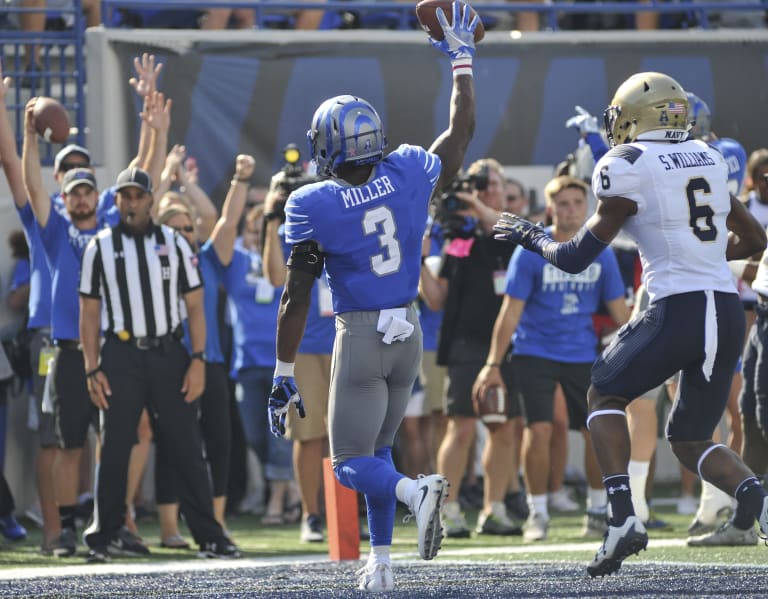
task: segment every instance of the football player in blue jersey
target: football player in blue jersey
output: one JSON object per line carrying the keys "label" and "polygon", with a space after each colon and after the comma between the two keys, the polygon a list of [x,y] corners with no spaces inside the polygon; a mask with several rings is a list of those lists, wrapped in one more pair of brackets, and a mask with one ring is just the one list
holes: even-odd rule
{"label": "football player in blue jersey", "polygon": [[366,100],[348,94],[325,100],[315,111],[308,134],[311,156],[323,181],[301,187],[289,197],[286,207],[286,240],[292,247],[277,325],[277,363],[269,407],[272,432],[282,436],[287,412],[293,403],[300,414],[305,410],[294,379],[294,361],[302,337],[314,281],[325,265],[336,321],[329,408],[329,440],[334,470],[340,483],[365,495],[372,548],[366,565],[360,572],[359,589],[366,591],[385,591],[394,588],[389,555],[397,500],[407,504],[417,522],[419,556],[428,560],[437,555],[442,538],[440,507],[448,491],[446,478],[437,474],[410,479],[396,471],[390,454],[394,436],[402,420],[418,370],[422,351],[422,336],[414,301],[417,296],[422,241],[430,197],[458,172],[475,126],[475,107],[472,65],[477,17],[470,19],[471,9],[462,3],[453,2],[451,25],[440,8],[437,13],[446,37],[431,43],[451,59],[453,78],[449,126],[428,149],[404,144],[384,157],[385,138],[379,114]]}
{"label": "football player in blue jersey", "polygon": [[566,243],[554,243],[540,226],[505,212],[497,224],[498,239],[523,245],[567,272],[581,272],[622,229],[637,242],[643,266],[643,281],[650,298],[649,308],[630,321],[596,361],[592,369],[588,424],[613,513],[603,541],[587,571],[593,577],[616,572],[624,559],[648,546],[646,527],[634,512],[628,472],[630,441],[625,412],[628,403],[681,370],[678,393],[665,432],[678,461],[738,500],[732,526],[747,530],[758,520],[760,535],[768,538],[768,493],[735,452],[711,439],[726,406],[734,370],[743,348],[744,313],[726,260],[746,258],[766,248],[766,231],[727,189],[728,168],[722,155],[702,141],[688,138],[688,98],[679,83],[665,74],[650,72],[633,75],[619,87],[604,117],[611,149],[596,163],[591,186],[598,201],[596,211],[577,235]]}

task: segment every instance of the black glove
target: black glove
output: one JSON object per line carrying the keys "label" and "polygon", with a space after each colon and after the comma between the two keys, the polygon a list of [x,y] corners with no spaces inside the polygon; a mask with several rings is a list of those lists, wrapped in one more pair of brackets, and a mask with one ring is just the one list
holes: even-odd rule
{"label": "black glove", "polygon": [[526,249],[533,251],[541,255],[545,246],[552,241],[544,229],[540,224],[535,224],[525,219],[510,213],[504,212],[494,226],[495,235],[495,239],[499,240],[506,241],[520,245]]}
{"label": "black glove", "polygon": [[275,376],[273,379],[273,385],[268,402],[268,412],[270,423],[270,430],[277,437],[282,437],[285,433],[285,424],[286,416],[291,404],[295,404],[300,417],[304,418],[306,414],[303,402],[299,394],[295,379],[293,376]]}

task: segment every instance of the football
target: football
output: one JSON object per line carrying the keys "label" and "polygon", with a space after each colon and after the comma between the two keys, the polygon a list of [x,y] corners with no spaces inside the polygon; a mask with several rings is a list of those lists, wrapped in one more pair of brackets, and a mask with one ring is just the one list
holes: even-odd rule
{"label": "football", "polygon": [[[442,9],[449,24],[452,24],[453,4],[452,0],[423,0],[416,5],[416,16],[422,28],[434,39],[441,42],[444,38],[443,30],[437,18],[436,11],[437,7]],[[474,38],[475,44],[484,38],[485,30],[481,19],[480,19],[474,32]],[[470,11],[470,22],[477,13],[473,8],[464,2],[460,2],[468,7]]]}
{"label": "football", "polygon": [[63,105],[55,99],[48,97],[38,97],[34,106],[33,112],[37,133],[48,142],[59,143],[64,143],[68,139],[70,132],[70,122],[68,114]]}
{"label": "football", "polygon": [[505,393],[502,387],[489,387],[485,392],[478,403],[477,408],[478,415],[482,421],[487,424],[502,423],[507,421],[507,410]]}

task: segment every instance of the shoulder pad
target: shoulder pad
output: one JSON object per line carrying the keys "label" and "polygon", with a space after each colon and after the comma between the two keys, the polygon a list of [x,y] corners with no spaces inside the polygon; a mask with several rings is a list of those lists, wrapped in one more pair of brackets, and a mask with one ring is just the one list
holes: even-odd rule
{"label": "shoulder pad", "polygon": [[641,148],[627,144],[622,144],[613,148],[607,152],[606,157],[611,157],[622,158],[633,165],[642,154],[644,150]]}

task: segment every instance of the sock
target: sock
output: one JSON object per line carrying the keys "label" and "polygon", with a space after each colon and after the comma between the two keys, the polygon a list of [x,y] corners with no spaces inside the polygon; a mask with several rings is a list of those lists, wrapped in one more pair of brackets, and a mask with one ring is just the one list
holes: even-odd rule
{"label": "sock", "polygon": [[744,530],[751,528],[754,524],[756,518],[759,518],[762,511],[764,497],[768,494],[763,488],[759,480],[753,476],[744,480],[737,488],[734,494],[737,500],[737,504],[733,520],[734,527]]}
{"label": "sock", "polygon": [[397,499],[410,507],[409,503],[410,499],[417,489],[417,481],[404,476],[396,483],[395,491]]}
{"label": "sock", "polygon": [[527,494],[527,501],[529,508],[530,514],[537,513],[542,514],[548,518],[547,494],[535,495]]}
{"label": "sock", "polygon": [[729,495],[718,488],[711,483],[706,481],[702,481],[702,488],[699,509],[695,518],[705,523],[713,523],[717,521],[717,515],[720,510],[724,508],[732,508],[732,499]]}
{"label": "sock", "polygon": [[622,526],[628,517],[635,515],[632,503],[632,496],[629,484],[629,474],[615,474],[603,478],[603,482],[606,489],[612,512],[611,523],[615,526]]}
{"label": "sock", "polygon": [[368,560],[368,564],[376,564],[380,563],[387,564],[391,564],[390,553],[391,545],[377,545],[375,546],[371,546],[371,551]]}
{"label": "sock", "polygon": [[392,543],[392,536],[393,532],[397,500],[392,496],[374,496],[366,494],[365,498],[367,509],[367,517],[370,537],[370,541],[372,548],[376,546],[390,546]]}
{"label": "sock", "polygon": [[632,496],[632,501],[635,513],[639,517],[642,522],[648,522],[650,515],[649,507],[645,497],[645,489],[649,471],[650,463],[631,460],[628,466],[628,471]]}
{"label": "sock", "polygon": [[73,505],[69,506],[60,506],[58,507],[61,525],[62,529],[68,528],[72,530],[76,530],[75,515],[77,506]]}
{"label": "sock", "polygon": [[587,510],[601,508],[605,507],[608,501],[605,488],[594,489],[589,487],[587,497],[586,506]]}

